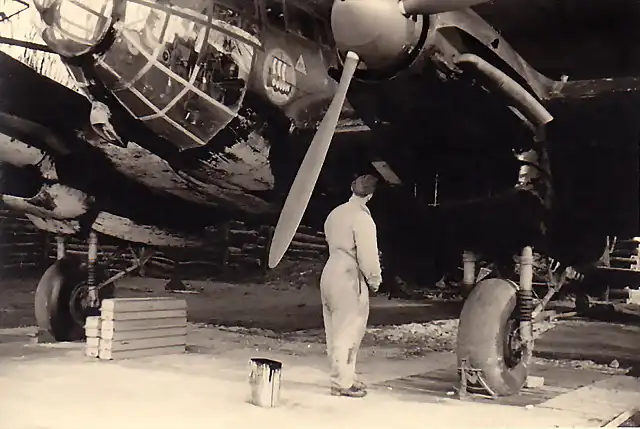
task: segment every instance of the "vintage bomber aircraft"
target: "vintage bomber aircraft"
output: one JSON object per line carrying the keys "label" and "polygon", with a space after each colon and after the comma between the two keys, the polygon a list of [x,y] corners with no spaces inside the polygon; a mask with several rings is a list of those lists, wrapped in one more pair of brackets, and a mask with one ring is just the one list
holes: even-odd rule
{"label": "vintage bomber aircraft", "polygon": [[[206,239],[205,228],[230,217],[279,219],[272,242],[269,267],[278,264],[306,210],[311,222],[320,222],[333,203],[341,200],[355,174],[373,171],[396,188],[376,197],[388,218],[378,227],[396,234],[382,251],[400,259],[422,254],[420,226],[437,216],[438,227],[453,252],[464,253],[464,283],[476,284],[475,255],[494,261],[497,269],[474,287],[463,308],[458,337],[458,358],[464,375],[468,366],[480,371],[474,383],[499,396],[517,393],[525,382],[533,344],[531,323],[554,293],[602,254],[608,234],[626,235],[637,232],[639,69],[632,34],[638,14],[636,2],[529,1],[503,0],[476,6],[481,0],[342,0],[332,2],[277,0],[36,0],[46,46],[28,46],[59,54],[80,85],[84,98],[2,55],[0,85],[0,159],[6,163],[3,203],[26,214],[39,228],[62,235],[88,235],[90,246],[86,270],[65,255],[60,241],[61,259],[46,271],[36,290],[37,323],[60,340],[81,339],[83,320],[111,291],[96,273],[96,231],[134,242],[167,247],[199,246]],[[355,112],[379,138],[364,151],[341,142],[326,156],[339,117],[345,111]],[[549,284],[548,294],[536,303],[532,298],[532,249],[545,256],[535,264]]]}

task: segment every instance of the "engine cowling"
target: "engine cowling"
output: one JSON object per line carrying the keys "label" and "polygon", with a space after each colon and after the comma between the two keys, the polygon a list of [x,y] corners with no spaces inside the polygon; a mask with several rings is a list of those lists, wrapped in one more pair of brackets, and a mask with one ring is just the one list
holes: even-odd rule
{"label": "engine cowling", "polygon": [[381,69],[391,67],[400,61],[419,44],[425,22],[428,22],[428,17],[417,15],[408,17],[404,15],[396,0],[336,0],[333,6],[331,20],[333,36],[338,49],[342,52],[354,51],[358,54],[362,63],[366,65],[367,69]]}

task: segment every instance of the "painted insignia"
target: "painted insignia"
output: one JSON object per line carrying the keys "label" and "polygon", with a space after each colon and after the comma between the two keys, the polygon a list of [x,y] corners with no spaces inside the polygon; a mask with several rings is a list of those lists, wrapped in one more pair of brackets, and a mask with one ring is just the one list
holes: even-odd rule
{"label": "painted insignia", "polygon": [[295,69],[302,74],[306,75],[307,73],[306,67],[302,54],[301,54],[296,64]]}
{"label": "painted insignia", "polygon": [[296,89],[296,75],[293,61],[287,53],[283,49],[276,48],[268,53],[265,62],[263,72],[263,80],[267,97],[275,104],[280,105],[286,104],[293,99]]}

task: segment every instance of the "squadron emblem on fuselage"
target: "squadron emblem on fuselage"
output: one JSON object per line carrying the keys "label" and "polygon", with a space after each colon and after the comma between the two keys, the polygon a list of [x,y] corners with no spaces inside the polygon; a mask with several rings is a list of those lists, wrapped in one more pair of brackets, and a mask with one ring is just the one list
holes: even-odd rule
{"label": "squadron emblem on fuselage", "polygon": [[293,61],[289,55],[282,49],[276,48],[267,53],[263,70],[263,79],[266,95],[274,104],[281,105],[285,104],[292,100],[295,94],[296,88],[296,74]]}

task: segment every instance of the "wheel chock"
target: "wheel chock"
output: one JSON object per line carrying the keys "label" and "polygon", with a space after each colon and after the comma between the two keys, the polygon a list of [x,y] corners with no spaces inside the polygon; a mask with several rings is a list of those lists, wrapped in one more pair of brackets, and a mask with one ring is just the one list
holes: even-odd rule
{"label": "wheel chock", "polygon": [[467,398],[471,395],[478,397],[493,399],[497,399],[498,395],[493,392],[486,383],[482,375],[483,371],[480,369],[472,368],[468,363],[466,359],[461,359],[461,366],[458,371],[460,378],[460,386],[457,390],[458,395],[458,399],[463,400]]}

